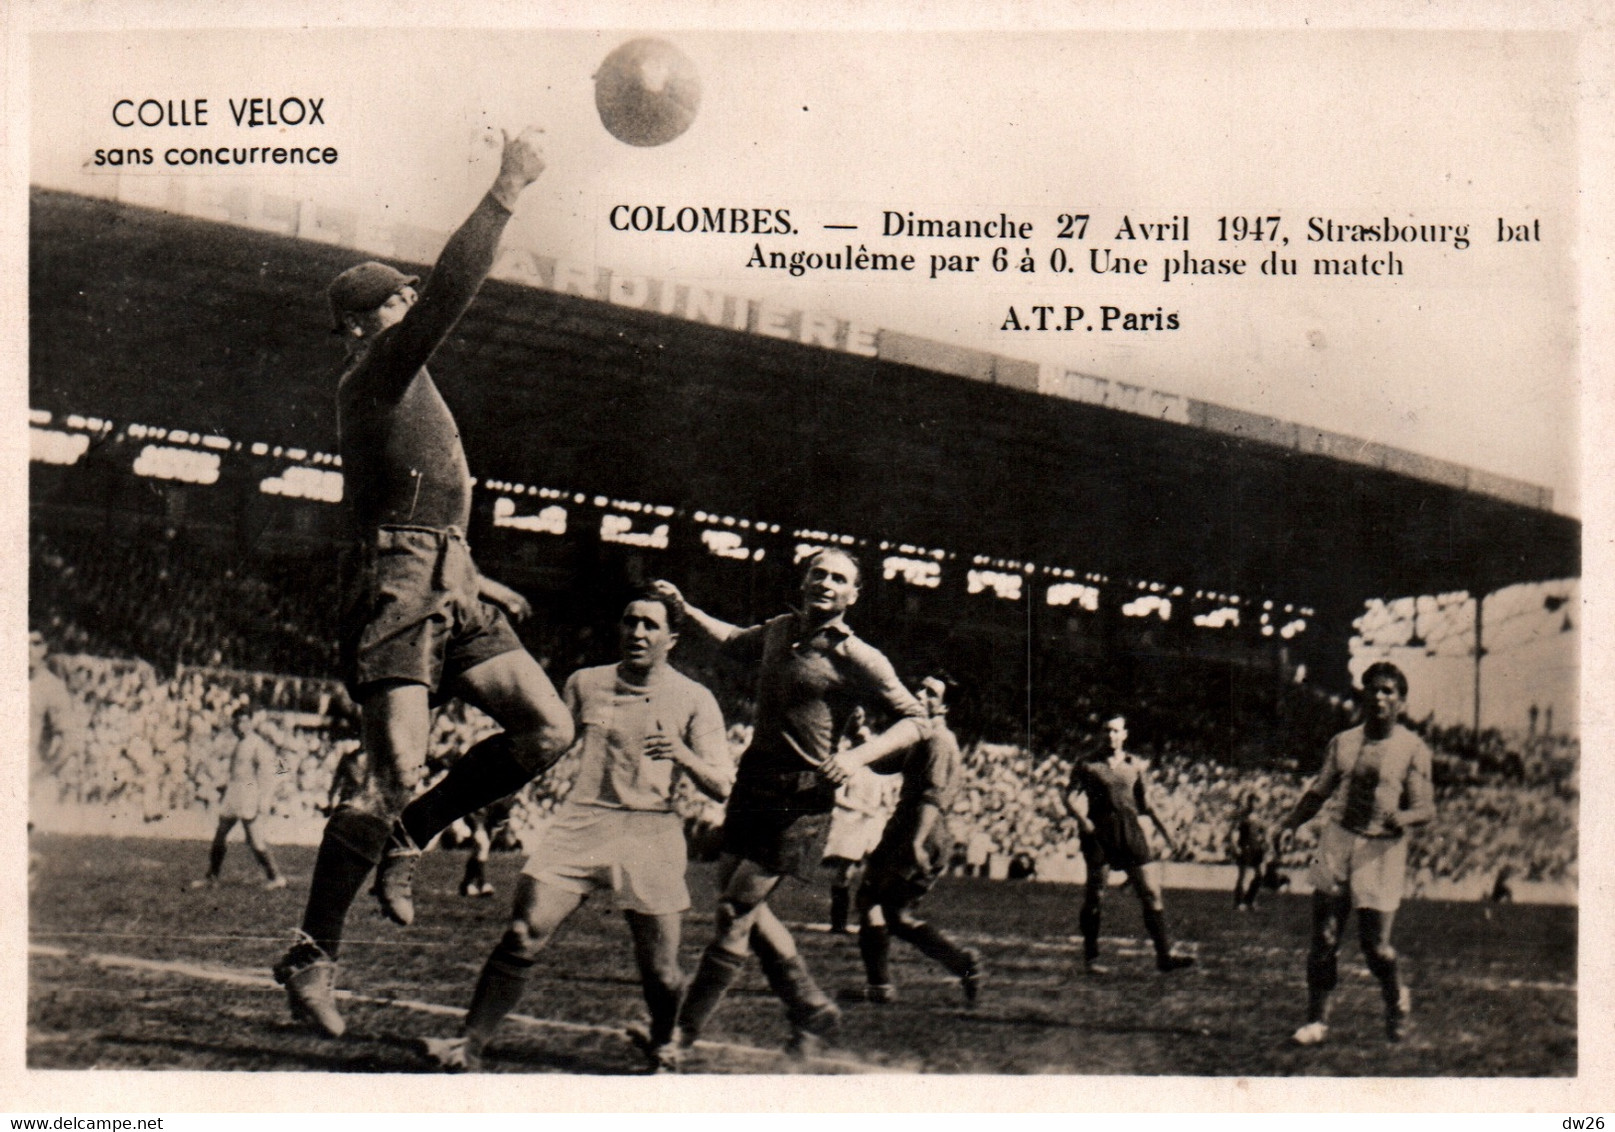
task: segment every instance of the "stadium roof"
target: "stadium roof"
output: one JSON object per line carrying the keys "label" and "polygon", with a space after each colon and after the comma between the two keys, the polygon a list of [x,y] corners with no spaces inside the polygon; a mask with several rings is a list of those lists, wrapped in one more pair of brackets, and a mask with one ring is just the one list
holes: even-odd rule
{"label": "stadium roof", "polygon": [[[1037,368],[883,333],[873,337],[873,353],[815,346],[536,287],[492,281],[432,365],[459,419],[475,475],[544,483],[818,528],[1233,593],[1264,593],[1349,616],[1366,597],[1471,590],[1579,574],[1580,523],[1550,511],[1546,491],[1422,457],[1192,401],[1171,414],[1176,421],[1093,403],[1094,378],[1039,374]],[[342,351],[327,327],[323,284],[356,256],[348,247],[36,189],[31,224],[31,404],[58,413],[90,413],[334,451],[333,386]]]}

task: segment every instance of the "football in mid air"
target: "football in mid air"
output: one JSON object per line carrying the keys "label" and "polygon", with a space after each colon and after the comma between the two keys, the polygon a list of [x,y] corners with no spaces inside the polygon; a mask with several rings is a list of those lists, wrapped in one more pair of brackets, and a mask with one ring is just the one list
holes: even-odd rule
{"label": "football in mid air", "polygon": [[664,145],[682,135],[693,121],[700,105],[701,87],[698,73],[688,57],[671,44],[655,38],[637,38],[620,45],[604,59],[594,77],[596,106],[603,125],[616,139],[639,148]]}

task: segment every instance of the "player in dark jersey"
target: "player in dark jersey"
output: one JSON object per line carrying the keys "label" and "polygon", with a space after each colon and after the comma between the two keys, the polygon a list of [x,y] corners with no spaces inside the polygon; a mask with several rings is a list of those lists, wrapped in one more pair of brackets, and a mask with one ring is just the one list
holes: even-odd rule
{"label": "player in dark jersey", "polygon": [[1231,847],[1237,869],[1233,903],[1237,911],[1247,911],[1255,908],[1263,877],[1263,866],[1268,850],[1267,828],[1255,815],[1259,800],[1254,793],[1247,793],[1242,800],[1238,816],[1230,838]]}
{"label": "player in dark jersey", "polygon": [[1155,860],[1139,818],[1149,816],[1175,855],[1176,848],[1170,833],[1153,809],[1146,778],[1147,764],[1126,751],[1127,730],[1125,717],[1118,715],[1106,721],[1106,743],[1075,764],[1064,801],[1077,821],[1087,876],[1079,920],[1084,940],[1084,958],[1090,974],[1105,974],[1105,968],[1098,962],[1102,899],[1112,867],[1125,871],[1141,903],[1145,926],[1155,946],[1158,968],[1163,974],[1193,966],[1193,958],[1173,954],[1166,926],[1163,895],[1158,882],[1144,866]]}
{"label": "player in dark jersey", "polygon": [[[898,720],[859,748],[868,762],[909,746],[926,735],[925,711],[901,683],[886,656],[851,632],[843,617],[860,593],[857,561],[842,551],[824,548],[808,558],[801,588],[801,608],[750,628],[738,628],[685,604],[688,622],[716,642],[725,655],[754,667],[757,673],[756,722],[751,743],[742,756],[727,809],[719,873],[723,887],[716,913],[716,932],[689,987],[678,1019],[683,1043],[693,1043],[742,970],[749,945],[756,952],[771,987],[785,1005],[792,1030],[790,1051],[805,1054],[837,1027],[840,1013],[807,971],[788,932],[767,907],[766,900],[786,874],[812,882],[822,857],[836,788],[820,771],[848,727],[853,706],[860,703]],[[672,583],[656,582],[674,600],[684,600]]]}
{"label": "player in dark jersey", "polygon": [[[317,854],[304,920],[292,947],[273,970],[297,1015],[332,1037],[346,1029],[334,1000],[335,962],[348,909],[388,847],[395,821],[409,802],[426,756],[433,696],[457,696],[487,712],[505,731],[476,745],[434,791],[433,803],[420,825],[443,824],[515,791],[557,759],[574,737],[571,715],[537,662],[525,651],[506,617],[528,612],[521,595],[479,573],[465,540],[472,485],[457,425],[425,366],[472,301],[493,264],[498,241],[520,195],[545,168],[536,128],[504,139],[500,169],[488,193],[449,240],[417,297],[415,278],[373,261],[345,270],[328,288],[333,330],[347,337],[351,353],[337,390],[340,449],[359,559],[344,612],[341,643],[345,682],[361,711],[367,770],[362,791],[331,813]],[[393,851],[408,868],[423,842],[413,829],[394,839]]]}
{"label": "player in dark jersey", "polygon": [[[930,718],[928,739],[874,763],[872,769],[880,773],[901,772],[902,782],[897,805],[869,861],[855,900],[860,915],[859,946],[866,973],[866,985],[842,996],[849,999],[874,1003],[893,1003],[898,995],[890,973],[890,936],[905,940],[957,976],[967,1002],[975,1003],[981,980],[980,960],[974,952],[959,948],[940,931],[914,915],[914,909],[944,871],[954,846],[944,818],[955,791],[961,758],[956,738],[944,722],[946,681],[935,674],[922,680],[914,692]],[[834,779],[863,765],[855,749],[832,758],[826,766],[826,775]]]}

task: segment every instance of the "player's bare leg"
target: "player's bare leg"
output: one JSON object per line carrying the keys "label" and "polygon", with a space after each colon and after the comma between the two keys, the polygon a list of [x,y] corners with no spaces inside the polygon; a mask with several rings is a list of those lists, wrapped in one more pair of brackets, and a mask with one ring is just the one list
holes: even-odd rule
{"label": "player's bare leg", "polygon": [[428,690],[422,684],[390,682],[373,687],[361,700],[364,745],[369,754],[366,782],[359,793],[333,813],[325,826],[311,879],[309,896],[298,940],[273,970],[276,980],[286,986],[293,1011],[330,1036],[340,1036],[346,1026],[334,1004],[335,965],[347,912],[384,851],[394,819],[402,812],[416,786],[429,736]]}
{"label": "player's bare leg", "polygon": [[1407,1017],[1411,1007],[1411,996],[1399,977],[1397,954],[1389,941],[1395,913],[1363,908],[1357,910],[1359,939],[1368,967],[1380,983],[1385,1012],[1387,1040],[1394,1042],[1401,1041],[1405,1033]]}
{"label": "player's bare leg", "polygon": [[1338,952],[1341,937],[1351,910],[1350,892],[1343,888],[1341,892],[1333,894],[1318,892],[1313,893],[1312,935],[1307,965],[1308,1003],[1306,1024],[1296,1031],[1293,1039],[1299,1044],[1308,1045],[1320,1043],[1327,1037],[1331,995],[1338,983]]}
{"label": "player's bare leg", "polygon": [[1164,897],[1158,880],[1151,869],[1141,866],[1135,866],[1127,870],[1128,876],[1140,900],[1143,920],[1156,952],[1156,962],[1159,972],[1168,973],[1194,966],[1194,958],[1173,954],[1165,916]]}
{"label": "player's bare leg", "polygon": [[454,1039],[428,1039],[423,1043],[427,1054],[443,1069],[454,1071],[475,1071],[481,1068],[483,1050],[505,1017],[521,1002],[536,957],[550,943],[558,929],[583,902],[584,894],[539,883],[525,873],[519,878],[510,925],[482,968],[464,1024],[462,1037]]}
{"label": "player's bare leg", "polygon": [[412,877],[421,849],[452,822],[517,791],[559,759],[574,737],[574,721],[541,666],[525,650],[513,650],[478,664],[461,675],[448,690],[467,703],[485,712],[505,730],[476,744],[458,760],[442,780],[404,809],[378,872],[376,892],[384,914],[405,926],[414,920]]}
{"label": "player's bare leg", "polygon": [[635,956],[651,1021],[642,1046],[652,1072],[674,1072],[678,1069],[680,1052],[676,1037],[676,1024],[684,986],[684,974],[678,962],[682,914],[653,915],[625,910],[625,914],[633,939]]}

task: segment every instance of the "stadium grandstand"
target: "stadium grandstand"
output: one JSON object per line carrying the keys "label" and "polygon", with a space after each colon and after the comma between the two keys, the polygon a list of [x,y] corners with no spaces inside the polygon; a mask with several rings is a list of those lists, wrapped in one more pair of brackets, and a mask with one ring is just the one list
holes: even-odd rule
{"label": "stadium grandstand", "polygon": [[[841,545],[862,558],[867,578],[856,624],[907,672],[941,665],[960,685],[954,716],[972,775],[956,816],[988,835],[998,860],[1074,856],[1074,834],[1059,797],[1071,752],[1094,739],[1101,713],[1125,709],[1154,759],[1193,860],[1220,862],[1238,798],[1257,789],[1277,816],[1350,713],[1351,659],[1365,639],[1364,612],[1412,599],[1414,645],[1423,595],[1455,595],[1470,632],[1489,631],[1477,598],[1522,586],[1555,614],[1580,574],[1580,523],[1554,511],[1547,490],[1395,449],[1217,406],[687,286],[562,263],[513,247],[434,363],[434,372],[461,425],[476,481],[471,539],[486,570],[529,596],[539,613],[522,633],[555,677],[611,655],[613,620],[630,585],[665,575],[719,616],[745,624],[781,609],[795,564],[812,546]],[[361,249],[423,271],[443,237],[240,187],[184,196],[180,183],[127,177],[126,201],[33,190],[30,233],[31,617],[94,719],[80,766],[58,772],[64,801],[204,811],[212,777],[207,744],[177,739],[222,728],[229,696],[280,710],[291,775],[275,804],[312,822],[348,736],[334,725],[337,582],[344,516],[332,397],[341,350],[330,335],[322,288]],[[1482,717],[1477,694],[1472,718],[1425,720],[1447,801],[1415,864],[1428,881],[1480,883],[1505,864],[1533,882],[1574,880],[1576,756],[1571,723],[1506,727]],[[714,685],[742,736],[748,705],[734,678],[694,651],[681,659]],[[158,735],[159,771],[134,765],[125,752],[130,728]],[[460,717],[443,734],[452,746],[479,725]]]}

